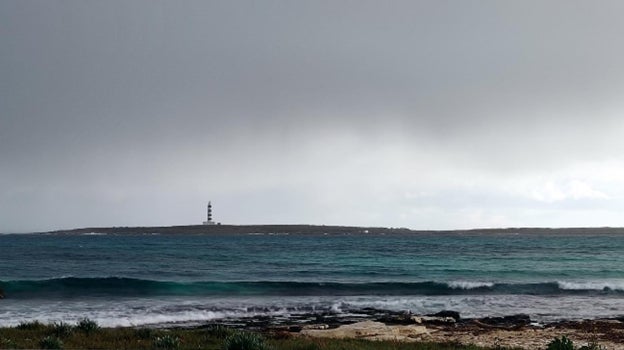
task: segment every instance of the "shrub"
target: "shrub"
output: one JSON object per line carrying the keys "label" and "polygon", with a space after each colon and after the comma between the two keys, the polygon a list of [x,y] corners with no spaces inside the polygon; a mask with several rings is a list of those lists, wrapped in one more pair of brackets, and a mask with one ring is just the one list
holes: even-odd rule
{"label": "shrub", "polygon": [[547,350],[574,350],[574,346],[572,341],[568,338],[565,336],[560,337],[562,338],[556,338],[551,341],[547,346]]}
{"label": "shrub", "polygon": [[152,330],[154,329],[146,328],[135,329],[135,336],[141,339],[149,339],[153,337],[155,332]]}
{"label": "shrub", "polygon": [[212,324],[214,325],[210,325],[207,329],[207,332],[210,337],[213,337],[219,339],[224,339],[231,335],[235,332],[234,330],[230,328],[220,324]]}
{"label": "shrub", "polygon": [[61,340],[56,337],[52,336],[49,336],[42,339],[39,344],[42,349],[63,349],[63,344]]}
{"label": "shrub", "polygon": [[41,330],[45,328],[47,326],[42,323],[38,321],[32,321],[30,322],[20,322],[16,328],[22,330]]}
{"label": "shrub", "polygon": [[154,340],[154,347],[158,349],[174,350],[179,348],[180,342],[180,338],[176,336],[167,335],[160,337],[156,337]]}
{"label": "shrub", "polygon": [[61,338],[70,336],[73,332],[73,328],[74,327],[69,324],[62,322],[58,322],[60,323],[54,323],[52,327],[53,327],[53,334],[57,337]]}
{"label": "shrub", "polygon": [[264,339],[259,335],[254,333],[246,332],[235,332],[226,338],[223,345],[223,350],[267,350],[270,348],[264,343]]}
{"label": "shrub", "polygon": [[77,325],[76,328],[88,335],[96,331],[100,328],[98,324],[94,321],[87,318],[83,318],[85,319],[80,320]]}
{"label": "shrub", "polygon": [[5,349],[16,349],[17,347],[17,346],[16,342],[11,339],[5,338],[0,338],[0,348]]}

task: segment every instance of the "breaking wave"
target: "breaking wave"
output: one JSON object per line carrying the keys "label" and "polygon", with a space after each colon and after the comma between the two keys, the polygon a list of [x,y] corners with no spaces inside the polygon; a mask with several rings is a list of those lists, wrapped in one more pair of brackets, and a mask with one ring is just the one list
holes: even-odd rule
{"label": "breaking wave", "polygon": [[500,283],[476,281],[463,281],[441,282],[432,281],[414,282],[386,282],[364,283],[259,281],[253,282],[226,282],[210,281],[188,282],[160,281],[118,277],[89,278],[65,277],[42,280],[26,280],[0,281],[0,287],[4,292],[6,298],[25,299],[41,298],[92,297],[131,296],[270,296],[334,296],[357,295],[484,295],[516,294],[537,295],[586,295],[612,293],[617,294],[624,294],[624,281],[583,281],[579,282],[569,281],[522,283]]}

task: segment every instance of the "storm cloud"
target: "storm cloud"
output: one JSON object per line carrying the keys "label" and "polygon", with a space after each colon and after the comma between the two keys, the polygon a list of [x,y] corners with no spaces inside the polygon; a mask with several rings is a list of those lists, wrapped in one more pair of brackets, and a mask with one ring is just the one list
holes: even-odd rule
{"label": "storm cloud", "polygon": [[624,155],[624,88],[623,3],[619,1],[481,1],[105,1],[0,1],[0,233],[85,226],[194,224],[202,222],[205,202],[213,200],[216,220],[226,223],[296,223],[397,226],[424,229],[506,226],[623,226]]}

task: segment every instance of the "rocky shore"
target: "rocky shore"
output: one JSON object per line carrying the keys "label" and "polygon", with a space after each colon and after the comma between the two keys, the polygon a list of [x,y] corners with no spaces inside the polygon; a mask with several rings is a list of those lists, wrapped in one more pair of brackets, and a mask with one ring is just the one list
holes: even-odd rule
{"label": "rocky shore", "polygon": [[605,319],[570,321],[562,321],[546,324],[542,324],[532,321],[528,315],[513,315],[504,317],[470,318],[462,318],[458,312],[444,311],[429,315],[416,315],[408,313],[400,313],[383,310],[366,309],[345,317],[329,313],[300,315],[285,317],[268,317],[222,320],[218,323],[231,327],[243,328],[279,336],[297,336],[317,338],[330,338],[334,339],[351,338],[380,341],[387,340],[406,342],[425,342],[454,343],[487,347],[497,347],[531,349],[543,349],[556,337],[566,336],[579,346],[585,345],[592,342],[600,344],[610,350],[624,350],[624,319]]}
{"label": "rocky shore", "polygon": [[531,325],[515,325],[511,327],[485,323],[481,320],[471,320],[452,324],[431,323],[404,325],[391,325],[374,321],[364,321],[331,329],[304,329],[299,333],[304,336],[334,338],[356,338],[372,340],[393,340],[407,342],[447,342],[488,347],[497,347],[531,349],[544,349],[550,341],[557,337],[565,336],[573,340],[575,344],[586,345],[592,342],[596,342],[608,349],[624,349],[624,325],[618,320],[599,320],[557,323],[543,326]]}

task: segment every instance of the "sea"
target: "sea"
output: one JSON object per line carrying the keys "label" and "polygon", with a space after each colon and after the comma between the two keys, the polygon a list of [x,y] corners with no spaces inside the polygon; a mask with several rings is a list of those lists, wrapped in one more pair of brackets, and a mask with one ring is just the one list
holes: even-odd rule
{"label": "sea", "polygon": [[332,235],[305,236],[282,234],[249,234],[230,236],[170,235],[107,235],[94,232],[89,234],[64,236],[21,234],[0,235],[0,288],[5,296],[0,301],[0,327],[36,320],[43,322],[74,322],[85,317],[97,321],[101,326],[190,325],[256,317],[286,317],[319,313],[349,316],[370,308],[424,314],[448,310],[459,311],[462,317],[477,317],[525,314],[539,322],[624,316],[624,235],[604,234],[587,235],[571,234],[541,235],[529,233],[482,234]]}

